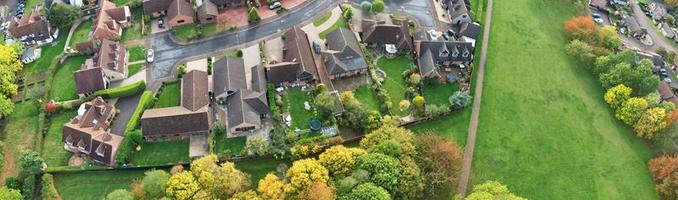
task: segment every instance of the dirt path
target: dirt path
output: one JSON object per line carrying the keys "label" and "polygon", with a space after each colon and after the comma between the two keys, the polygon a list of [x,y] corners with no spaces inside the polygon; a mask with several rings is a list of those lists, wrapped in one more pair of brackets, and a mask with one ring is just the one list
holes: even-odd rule
{"label": "dirt path", "polygon": [[488,0],[487,5],[483,35],[482,47],[481,51],[479,69],[474,73],[478,73],[475,90],[468,135],[463,158],[463,164],[459,182],[458,194],[465,197],[468,186],[471,170],[473,156],[477,129],[482,96],[484,77],[484,71],[486,63],[491,24],[492,17],[493,0]]}

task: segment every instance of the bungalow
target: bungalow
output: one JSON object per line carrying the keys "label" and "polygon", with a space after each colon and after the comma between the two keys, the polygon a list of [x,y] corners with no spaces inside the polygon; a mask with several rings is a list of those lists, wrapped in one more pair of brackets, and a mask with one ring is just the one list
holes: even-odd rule
{"label": "bungalow", "polygon": [[317,81],[318,77],[316,66],[311,48],[311,44],[305,32],[298,27],[295,27],[285,33],[283,38],[284,42],[283,55],[283,61],[266,66],[266,76],[269,82],[279,86],[283,85],[287,86],[308,83],[314,83]]}
{"label": "bungalow", "polygon": [[357,40],[354,33],[342,27],[331,32],[327,35],[326,42],[327,49],[321,52],[322,59],[327,72],[332,80],[359,75],[367,72],[367,63],[363,56]]}
{"label": "bungalow", "polygon": [[666,18],[668,14],[665,6],[662,4],[654,2],[649,5],[649,10],[651,18],[657,21],[662,21]]}
{"label": "bungalow", "polygon": [[446,76],[444,75],[446,71],[451,71],[452,68],[456,68],[465,69],[473,60],[473,56],[474,50],[473,43],[468,42],[450,41],[420,41],[415,43],[415,48],[418,65],[420,73],[424,78],[435,78],[441,80],[445,80]]}
{"label": "bungalow", "polygon": [[[264,128],[270,112],[266,94],[266,82],[263,68],[257,65],[250,69],[246,69],[243,59],[233,58],[224,58],[214,63],[213,68],[214,72],[213,81],[213,91],[216,101],[214,118],[227,126],[227,137],[234,137],[243,136],[255,133]],[[248,74],[246,70],[251,70]]]}
{"label": "bungalow", "polygon": [[412,39],[409,30],[409,26],[406,20],[402,19],[393,19],[389,16],[379,15],[380,16],[384,16],[377,20],[367,19],[362,19],[362,34],[363,42],[372,45],[384,48],[388,54],[395,54],[399,50],[402,52],[408,52],[412,50]]}
{"label": "bungalow", "polygon": [[151,141],[162,139],[168,139],[187,138],[193,135],[208,135],[211,125],[211,120],[209,116],[208,75],[206,71],[195,69],[185,74],[181,81],[181,97],[180,106],[152,109],[147,110],[142,114],[141,123],[142,130],[145,140]]}
{"label": "bungalow", "polygon": [[640,25],[636,20],[634,17],[629,16],[625,14],[622,14],[622,22],[628,29],[632,36],[638,39],[639,39],[647,35],[647,29],[640,26]]}
{"label": "bungalow", "polygon": [[91,59],[87,59],[80,69],[74,73],[75,80],[78,93],[81,97],[87,96],[99,90],[107,88],[111,81],[121,80],[127,77],[128,54],[124,46],[116,42],[105,39],[103,39],[95,54]]}
{"label": "bungalow", "polygon": [[122,29],[127,26],[131,24],[132,17],[130,9],[128,6],[120,7],[116,7],[114,3],[113,3],[108,0],[101,0],[99,4],[99,10],[94,20],[94,23],[92,35],[93,39],[98,40],[106,39],[109,40],[118,40],[122,35]]}
{"label": "bungalow", "polygon": [[470,3],[465,0],[445,0],[441,2],[443,2],[443,6],[447,11],[451,24],[471,23],[472,21],[469,10]]}
{"label": "bungalow", "polygon": [[218,9],[217,7],[212,1],[208,0],[204,0],[201,5],[198,6],[197,11],[198,21],[202,24],[207,24],[215,22],[216,19],[218,15]]}
{"label": "bungalow", "polygon": [[85,103],[80,106],[77,112],[77,116],[63,126],[62,139],[65,149],[74,153],[88,155],[94,162],[106,165],[114,165],[118,148],[124,137],[110,133],[109,127],[116,114],[116,108],[107,102],[101,97],[97,97],[90,102]]}
{"label": "bungalow", "polygon": [[57,38],[58,34],[58,29],[52,29],[50,24],[45,17],[41,16],[39,10],[35,9],[30,15],[19,19],[15,17],[11,21],[7,31],[8,37],[21,42],[26,46],[37,45],[39,46],[44,44],[51,43]]}
{"label": "bungalow", "polygon": [[155,16],[161,16],[166,15],[168,25],[171,27],[194,23],[195,12],[191,3],[189,0],[145,0],[142,5],[143,7],[144,13]]}

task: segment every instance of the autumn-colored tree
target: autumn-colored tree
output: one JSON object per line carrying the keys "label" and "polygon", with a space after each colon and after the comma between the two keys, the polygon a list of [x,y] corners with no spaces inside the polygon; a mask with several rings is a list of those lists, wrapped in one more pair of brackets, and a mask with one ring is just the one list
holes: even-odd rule
{"label": "autumn-colored tree", "polygon": [[414,159],[408,156],[400,159],[400,161],[402,168],[402,174],[399,180],[399,184],[395,196],[399,197],[402,199],[421,199],[424,188],[424,181],[419,167],[416,163]]}
{"label": "autumn-colored tree", "polygon": [[226,162],[218,166],[218,158],[213,153],[196,160],[191,163],[191,172],[196,178],[197,182],[201,185],[201,189],[206,192],[207,198],[214,199],[229,197],[238,192],[245,191],[250,186],[249,175],[246,174],[235,168],[234,164],[230,162]]}
{"label": "autumn-colored tree", "polygon": [[674,109],[667,113],[665,120],[667,124],[667,127],[671,127],[675,125],[678,120],[678,109]]}
{"label": "autumn-colored tree", "polygon": [[11,97],[17,93],[18,87],[16,84],[16,73],[23,68],[23,63],[19,59],[19,54],[23,51],[23,47],[19,43],[15,43],[11,45],[0,44],[0,119],[4,118],[13,112],[14,105],[11,100]]}
{"label": "autumn-colored tree", "polygon": [[422,96],[417,96],[413,98],[412,102],[417,109],[419,109],[423,107],[425,103],[426,102],[424,97]]}
{"label": "autumn-colored tree", "polygon": [[607,90],[607,91],[604,96],[605,101],[614,109],[616,109],[620,108],[623,104],[625,102],[631,97],[632,92],[632,88],[628,87],[623,84],[618,85]]}
{"label": "autumn-colored tree", "polygon": [[678,7],[678,0],[664,0],[664,1],[668,6],[673,7],[673,8]]}
{"label": "autumn-colored tree", "polygon": [[360,147],[369,151],[373,150],[377,147],[382,143],[389,141],[393,141],[397,143],[401,149],[399,149],[403,156],[411,155],[415,152],[415,147],[412,143],[413,139],[413,134],[410,130],[403,128],[389,125],[385,125],[380,128],[373,131],[366,135],[364,139],[360,143]]}
{"label": "autumn-colored tree", "polygon": [[416,85],[418,85],[421,81],[422,77],[418,73],[414,73],[410,75],[409,79],[411,84]]}
{"label": "autumn-colored tree", "polygon": [[391,200],[392,198],[387,190],[373,183],[364,183],[359,185],[352,189],[350,193],[345,196],[340,196],[339,199],[342,200]]}
{"label": "autumn-colored tree", "polygon": [[57,108],[55,104],[51,101],[47,102],[44,106],[44,110],[46,113],[53,114],[57,112]]}
{"label": "autumn-colored tree", "polygon": [[262,196],[268,198],[266,199],[279,200],[284,199],[284,193],[283,189],[284,187],[284,183],[275,175],[271,173],[269,173],[263,178],[265,179],[260,180],[258,184],[257,191],[262,194]]}
{"label": "autumn-colored tree", "polygon": [[494,181],[488,181],[482,184],[474,186],[472,193],[468,195],[465,199],[468,200],[488,200],[492,199],[513,200],[528,200],[518,196],[514,194],[504,185],[498,182]]}
{"label": "autumn-colored tree", "polygon": [[267,199],[262,197],[262,196],[251,190],[249,190],[247,191],[241,192],[234,194],[232,198],[229,199],[231,200],[263,200]]}
{"label": "autumn-colored tree", "polygon": [[616,114],[616,117],[621,120],[625,123],[629,125],[635,125],[637,121],[641,118],[646,109],[647,109],[648,103],[645,99],[636,97],[632,97],[622,104],[622,107],[620,107]]}
{"label": "autumn-colored tree", "polygon": [[408,100],[401,100],[399,103],[399,107],[401,111],[405,111],[409,109],[411,105],[410,101]]}
{"label": "autumn-colored tree", "polygon": [[613,26],[605,26],[602,28],[598,29],[597,35],[598,37],[598,41],[602,43],[602,46],[612,50],[615,50],[621,47],[622,43],[618,35],[617,36],[617,31],[615,27]]}
{"label": "autumn-colored tree", "polygon": [[429,133],[416,137],[414,144],[418,147],[415,159],[419,167],[424,178],[426,187],[425,188],[426,195],[435,196],[446,193],[451,190],[458,179],[458,174],[461,169],[462,159],[462,149],[452,141],[434,134]]}
{"label": "autumn-colored tree", "polygon": [[591,37],[595,35],[596,25],[592,17],[588,16],[575,16],[565,22],[564,27],[565,31],[570,38],[583,40],[584,41],[591,41]]}
{"label": "autumn-colored tree", "polygon": [[294,161],[291,167],[287,170],[286,176],[289,182],[284,188],[285,193],[286,197],[296,197],[302,191],[306,188],[317,182],[326,183],[329,179],[329,173],[327,169],[320,164],[317,160],[311,158],[309,159],[305,159]]}
{"label": "autumn-colored tree", "polygon": [[674,173],[678,173],[678,156],[663,155],[655,158],[649,161],[648,167],[651,174],[656,182],[660,182],[669,176]]}
{"label": "autumn-colored tree", "polygon": [[336,194],[335,189],[322,182],[315,182],[308,187],[307,187],[302,190],[298,196],[298,197],[302,197],[299,199],[308,200],[332,200],[336,199]]}
{"label": "autumn-colored tree", "polygon": [[366,151],[362,149],[356,148],[347,148],[342,145],[338,145],[330,148],[321,154],[319,156],[318,162],[328,169],[332,175],[338,175],[347,173],[353,170],[355,163],[355,158],[366,153]]}
{"label": "autumn-colored tree", "polygon": [[678,173],[675,172],[673,173],[658,184],[655,187],[661,199],[667,199],[665,200],[674,199],[678,199]]}
{"label": "autumn-colored tree", "polygon": [[187,171],[183,171],[175,174],[168,179],[166,191],[166,196],[178,200],[186,200],[193,199],[193,197],[200,189],[199,185],[195,179],[192,173]]}
{"label": "autumn-colored tree", "polygon": [[[147,199],[145,195],[144,186],[141,180],[134,180],[130,185],[130,191],[133,195],[135,200],[136,199],[141,199],[139,200]],[[162,188],[164,194],[164,190],[167,188]]]}
{"label": "autumn-colored tree", "polygon": [[663,108],[656,107],[647,110],[640,118],[634,126],[634,130],[638,136],[643,138],[650,139],[654,138],[659,131],[663,130],[667,125],[665,120],[666,112]]}

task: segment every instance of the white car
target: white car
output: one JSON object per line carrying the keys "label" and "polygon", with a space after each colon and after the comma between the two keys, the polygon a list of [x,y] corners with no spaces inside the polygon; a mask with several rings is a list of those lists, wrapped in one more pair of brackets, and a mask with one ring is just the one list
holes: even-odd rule
{"label": "white car", "polygon": [[146,58],[147,56],[147,61],[148,63],[152,63],[154,60],[154,53],[153,49],[148,49],[147,52]]}

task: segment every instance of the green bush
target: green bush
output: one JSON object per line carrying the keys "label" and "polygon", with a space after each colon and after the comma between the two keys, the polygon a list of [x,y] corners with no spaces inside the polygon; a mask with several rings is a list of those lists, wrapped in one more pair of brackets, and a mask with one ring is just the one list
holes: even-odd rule
{"label": "green bush", "polygon": [[138,126],[140,119],[145,109],[152,107],[153,101],[153,95],[151,91],[145,91],[141,96],[141,97],[137,106],[132,116],[129,121],[125,130],[125,133],[131,132],[133,130]]}
{"label": "green bush", "polygon": [[33,194],[35,182],[35,176],[33,175],[28,175],[24,180],[22,184],[22,187],[21,192],[24,199],[28,200],[32,200],[33,198]]}
{"label": "green bush", "polygon": [[90,95],[93,97],[100,96],[104,98],[115,98],[131,96],[140,92],[144,90],[146,86],[144,81],[143,80],[132,84],[120,87],[107,89],[98,91],[93,95]]}
{"label": "green bush", "polygon": [[143,139],[143,135],[140,130],[136,129],[139,123],[144,110],[152,107],[154,98],[151,91],[145,91],[142,95],[136,108],[129,121],[125,130],[125,136],[120,147],[116,156],[116,164],[120,165],[128,163],[131,153],[135,146],[141,143]]}
{"label": "green bush", "polygon": [[45,200],[54,200],[61,199],[54,185],[53,175],[47,173],[42,176],[42,186],[41,191],[42,199]]}

